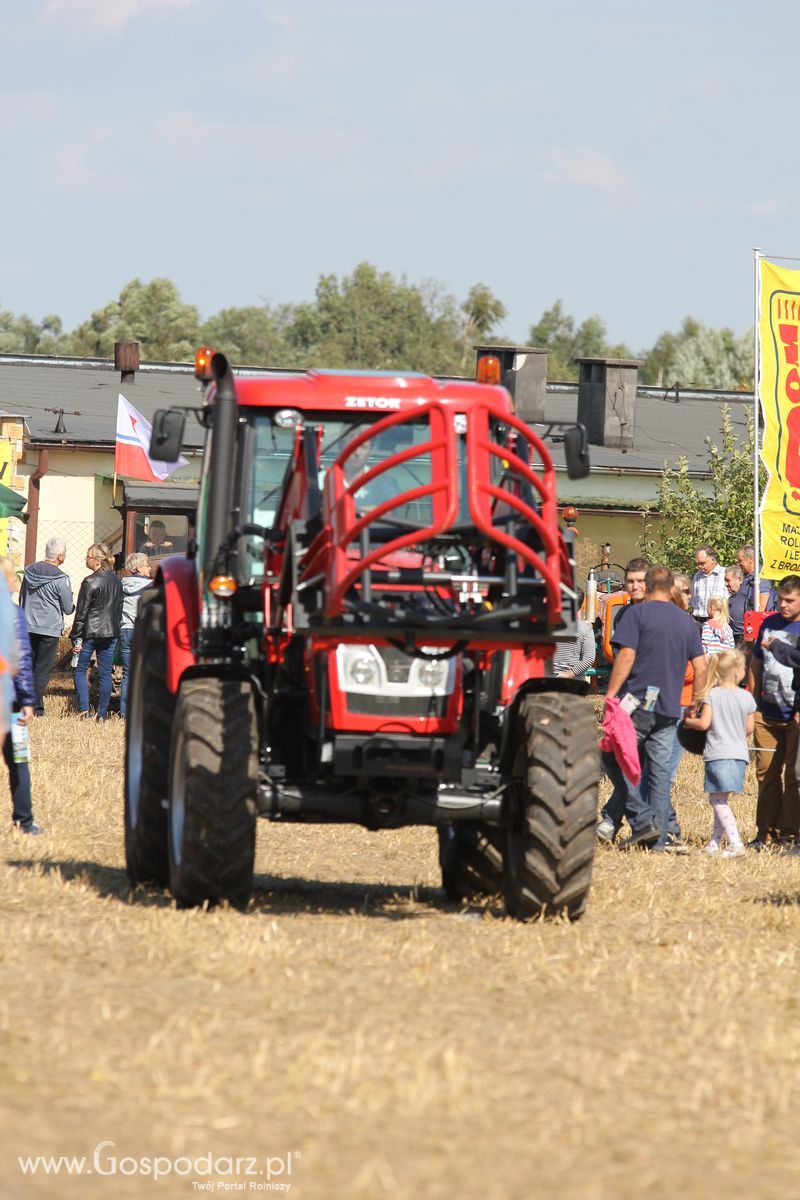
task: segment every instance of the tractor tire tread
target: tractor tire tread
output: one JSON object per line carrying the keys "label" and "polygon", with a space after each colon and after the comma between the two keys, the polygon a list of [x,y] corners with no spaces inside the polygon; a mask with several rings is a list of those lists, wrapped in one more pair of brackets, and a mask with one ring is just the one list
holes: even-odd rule
{"label": "tractor tire tread", "polygon": [[538,694],[523,697],[517,713],[519,745],[514,773],[521,811],[517,832],[510,827],[507,854],[514,856],[514,870],[505,869],[504,890],[508,910],[521,920],[564,914],[574,921],[586,908],[591,879],[595,846],[595,828],[600,767],[595,717],[591,705],[583,698],[560,693]]}
{"label": "tractor tire tread", "polygon": [[255,821],[258,762],[254,707],[249,683],[204,677],[186,682],[181,689],[176,719],[183,737],[185,816],[180,865],[170,853],[171,888],[180,906],[192,906],[226,900],[238,907],[245,907],[251,893],[255,845]]}
{"label": "tractor tire tread", "polygon": [[[142,730],[136,827],[132,827],[129,819],[131,774],[127,751],[125,757],[125,842],[127,875],[130,884],[153,883],[163,886],[168,882],[167,821],[163,802],[166,794],[166,773],[170,752],[171,732],[175,702],[167,687],[166,614],[163,594],[158,589],[149,589],[142,594],[131,650],[130,702],[138,691],[133,672],[141,671],[141,714]],[[130,733],[131,715],[129,711],[126,735]]]}

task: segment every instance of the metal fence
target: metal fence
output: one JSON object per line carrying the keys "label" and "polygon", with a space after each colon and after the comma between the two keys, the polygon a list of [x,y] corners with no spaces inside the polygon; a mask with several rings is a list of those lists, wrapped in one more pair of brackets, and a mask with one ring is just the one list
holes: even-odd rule
{"label": "metal fence", "polygon": [[[66,557],[62,568],[69,577],[72,585],[73,595],[76,600],[82,580],[90,573],[85,564],[85,552],[91,544],[107,542],[113,553],[121,545],[122,527],[119,519],[115,524],[108,520],[102,525],[92,521],[39,519],[35,561],[41,561],[45,555],[45,546],[51,537],[62,537],[66,544]],[[22,525],[20,548],[20,564],[24,557],[25,532]],[[68,617],[65,622],[68,628],[71,624],[72,617]],[[9,526],[22,523],[9,520]]]}

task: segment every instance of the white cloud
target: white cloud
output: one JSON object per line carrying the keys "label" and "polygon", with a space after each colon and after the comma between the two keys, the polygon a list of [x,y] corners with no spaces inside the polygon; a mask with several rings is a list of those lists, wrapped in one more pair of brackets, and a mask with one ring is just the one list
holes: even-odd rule
{"label": "white cloud", "polygon": [[790,205],[787,197],[783,195],[766,200],[753,202],[745,204],[743,212],[747,215],[752,216],[759,216],[782,215],[791,211]]}
{"label": "white cloud", "polygon": [[88,195],[95,198],[130,195],[136,186],[129,171],[124,171],[120,153],[120,139],[117,132],[110,124],[94,123],[77,136],[59,146],[48,159],[46,169],[50,184],[63,191]]}
{"label": "white cloud", "polygon": [[541,175],[543,182],[554,185],[573,185],[593,189],[618,198],[629,198],[640,189],[635,178],[606,155],[595,151],[574,150],[570,151],[554,151],[543,154],[541,158],[546,165]]}
{"label": "white cloud", "polygon": [[33,126],[47,125],[55,121],[64,113],[64,100],[55,92],[44,89],[21,89],[19,90],[0,90],[0,130],[9,131],[28,131]]}
{"label": "white cloud", "polygon": [[259,165],[274,163],[277,169],[299,164],[310,166],[316,161],[329,161],[362,149],[366,136],[359,131],[322,125],[258,122],[235,122],[207,121],[195,113],[186,111],[168,114],[161,118],[154,132],[153,143],[174,157],[195,162],[208,161],[209,155],[232,162],[240,158]]}
{"label": "white cloud", "polygon": [[100,33],[120,33],[130,21],[147,13],[176,9],[187,9],[199,0],[48,0],[42,15],[43,22],[52,21],[79,27]]}

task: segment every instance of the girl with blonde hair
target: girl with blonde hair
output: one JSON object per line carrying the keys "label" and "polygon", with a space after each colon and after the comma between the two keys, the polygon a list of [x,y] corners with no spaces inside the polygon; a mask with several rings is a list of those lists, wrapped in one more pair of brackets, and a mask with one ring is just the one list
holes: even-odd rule
{"label": "girl with blonde hair", "polygon": [[[709,663],[705,695],[699,715],[684,717],[684,724],[689,728],[707,731],[706,744],[703,755],[705,767],[704,788],[715,815],[712,836],[704,851],[709,854],[720,854],[724,857],[737,857],[745,853],[735,818],[728,804],[730,793],[742,792],[749,753],[746,739],[754,730],[756,705],[753,695],[738,686],[745,676],[746,660],[741,651],[724,649],[713,656]],[[726,838],[728,844],[726,849],[721,849]]]}
{"label": "girl with blonde hair", "polygon": [[720,596],[710,597],[707,605],[708,619],[702,626],[701,635],[703,650],[706,656],[710,657],[718,654],[723,650],[733,650],[735,645],[733,632],[729,623],[729,615],[727,599]]}

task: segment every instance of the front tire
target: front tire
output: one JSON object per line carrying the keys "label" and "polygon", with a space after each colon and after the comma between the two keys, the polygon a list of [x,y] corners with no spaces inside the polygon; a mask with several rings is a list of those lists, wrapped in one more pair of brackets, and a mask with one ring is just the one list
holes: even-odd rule
{"label": "front tire", "polygon": [[449,900],[455,902],[472,899],[479,895],[497,895],[502,891],[503,847],[502,829],[483,822],[457,822],[438,827],[439,847],[439,858],[442,875],[442,884]]}
{"label": "front tire", "polygon": [[586,908],[592,875],[600,763],[596,722],[591,704],[583,698],[561,693],[526,695],[517,712],[519,747],[506,797],[506,850],[504,858],[504,896],[509,914],[521,920],[564,914],[576,921]]}
{"label": "front tire", "polygon": [[176,710],[169,773],[169,809],[168,832],[170,889],[181,907],[226,901],[244,908],[251,894],[255,851],[256,802],[258,781],[258,743],[255,708],[250,685],[241,681],[204,678],[187,681],[182,685]]}
{"label": "front tire", "polygon": [[132,887],[142,883],[168,884],[168,875],[166,794],[172,723],[176,698],[168,692],[166,681],[167,662],[165,606],[163,593],[155,588],[142,594],[132,641],[125,735],[125,847],[127,876]]}

